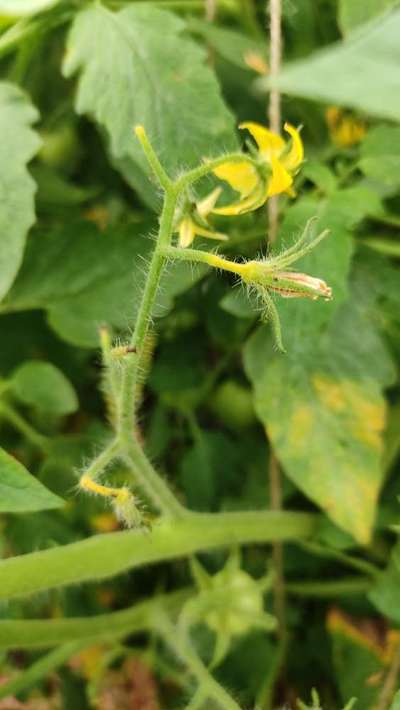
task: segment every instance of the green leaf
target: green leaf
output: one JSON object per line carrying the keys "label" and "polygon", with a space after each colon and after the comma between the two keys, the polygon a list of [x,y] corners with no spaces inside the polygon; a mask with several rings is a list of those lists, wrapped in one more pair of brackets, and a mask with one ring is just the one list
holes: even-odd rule
{"label": "green leaf", "polygon": [[374,588],[368,594],[369,599],[380,612],[398,625],[400,622],[400,607],[398,602],[399,598],[400,578],[400,545],[398,542],[393,548],[390,561],[385,571],[381,573]]}
{"label": "green leaf", "polygon": [[337,179],[332,170],[323,163],[316,160],[308,160],[302,167],[302,176],[314,183],[322,192],[328,195],[337,189]]}
{"label": "green leaf", "polygon": [[391,705],[390,706],[389,710],[400,710],[400,689],[395,695],[395,696]]}
{"label": "green leaf", "polygon": [[52,493],[46,488],[33,476],[28,472],[22,464],[2,449],[0,449],[0,512],[5,513],[29,512],[62,507],[65,503],[62,499]]}
{"label": "green leaf", "polygon": [[397,0],[339,0],[338,17],[338,23],[343,34],[347,34],[357,27],[369,21],[382,14],[392,7],[396,5]]}
{"label": "green leaf", "polygon": [[262,61],[266,62],[267,58],[266,46],[264,42],[258,41],[236,30],[229,29],[218,27],[215,23],[211,23],[197,18],[190,18],[188,21],[188,29],[192,32],[204,38],[211,47],[222,57],[234,65],[240,68],[249,70],[249,66],[246,62],[246,57],[251,55],[256,56]]}
{"label": "green leaf", "polygon": [[[94,224],[87,222],[70,223],[63,229],[34,235],[28,242],[25,258],[20,273],[3,306],[3,310],[30,310],[40,308],[46,309],[50,325],[63,339],[83,347],[96,347],[98,343],[98,327],[104,322],[119,329],[125,329],[134,322],[145,275],[145,263],[154,244],[151,238],[142,235],[149,230],[149,223],[134,225],[121,229],[112,229],[102,232]],[[205,269],[191,269],[189,264],[180,263],[169,268],[164,275],[154,316],[165,315],[172,306],[174,298],[188,288],[204,274]]]}
{"label": "green leaf", "polygon": [[307,329],[307,338],[302,320],[286,323],[292,347],[285,357],[273,351],[269,329],[263,327],[250,340],[246,348],[246,370],[254,385],[256,410],[267,431],[284,471],[306,496],[322,507],[330,518],[364,545],[370,538],[375,515],[378,494],[384,475],[381,460],[383,445],[382,435],[385,419],[385,402],[381,389],[394,381],[394,371],[392,361],[379,334],[373,326],[370,286],[362,271],[358,276],[354,275],[352,299],[341,307],[324,330]]}
{"label": "green leaf", "polygon": [[61,1],[59,0],[0,0],[0,15],[8,17],[19,17],[32,15],[48,9]]}
{"label": "green leaf", "polygon": [[384,677],[385,664],[384,647],[374,639],[371,627],[366,626],[364,631],[362,623],[363,619],[358,617],[354,619],[338,609],[334,609],[328,614],[327,627],[331,640],[333,661],[335,672],[343,702],[352,695],[356,695],[360,708],[374,708],[380,692],[380,684],[368,682],[371,677]]}
{"label": "green leaf", "polygon": [[0,161],[1,167],[0,190],[0,234],[2,235],[0,243],[0,299],[5,295],[13,281],[21,263],[27,234],[34,221],[34,198],[35,185],[25,166],[40,147],[39,139],[29,126],[38,119],[38,113],[20,89],[8,83],[0,82]]}
{"label": "green leaf", "polygon": [[385,185],[392,188],[400,188],[400,126],[389,126],[381,125],[369,130],[361,145],[360,154],[359,166],[365,175],[375,180],[381,181]]}
{"label": "green leaf", "polygon": [[312,54],[310,58],[296,62],[284,68],[277,78],[263,81],[264,87],[275,87],[286,93],[311,99],[352,107],[366,112],[374,116],[380,116],[395,120],[400,120],[400,77],[398,69],[400,60],[400,44],[398,40],[400,33],[400,11],[395,11],[351,36],[347,40]]}
{"label": "green leaf", "polygon": [[61,371],[51,363],[33,360],[23,364],[13,374],[11,382],[13,393],[23,403],[53,415],[58,416],[70,414],[78,409],[78,400],[73,387]]}
{"label": "green leaf", "polygon": [[315,230],[319,232],[329,228],[329,234],[315,249],[294,265],[294,269],[325,280],[333,291],[333,300],[329,302],[320,301],[316,302],[306,299],[277,299],[276,303],[282,323],[284,345],[289,352],[298,347],[302,349],[308,337],[321,329],[333,316],[340,304],[346,299],[348,292],[347,281],[353,247],[349,230],[359,218],[356,209],[356,195],[347,191],[335,192],[328,200],[307,197],[298,201],[286,211],[277,242],[276,253],[291,245],[295,236],[302,232],[306,221],[315,215],[319,218]]}
{"label": "green leaf", "polygon": [[93,116],[107,135],[112,157],[126,178],[148,202],[154,202],[154,190],[147,181],[148,167],[141,148],[132,131],[135,124],[143,124],[167,171],[175,173],[184,166],[189,167],[196,164],[203,158],[236,146],[232,117],[222,100],[216,79],[212,71],[205,63],[205,53],[191,40],[181,35],[185,25],[176,15],[147,4],[127,7],[114,14],[98,3],[85,9],[77,15],[69,36],[63,74],[69,77],[80,71],[76,103],[76,112]]}

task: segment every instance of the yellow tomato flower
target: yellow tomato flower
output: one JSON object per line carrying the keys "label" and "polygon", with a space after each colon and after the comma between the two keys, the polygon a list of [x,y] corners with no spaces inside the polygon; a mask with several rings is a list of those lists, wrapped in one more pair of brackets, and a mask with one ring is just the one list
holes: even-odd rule
{"label": "yellow tomato flower", "polygon": [[178,242],[180,247],[185,248],[191,245],[196,235],[216,240],[227,240],[228,238],[226,234],[216,232],[209,228],[207,217],[212,210],[221,192],[221,188],[216,188],[206,197],[188,208],[178,221],[175,230],[179,234]]}
{"label": "yellow tomato flower", "polygon": [[282,137],[259,124],[252,122],[241,123],[240,128],[247,129],[253,137],[258,147],[257,156],[257,164],[252,164],[247,161],[227,162],[222,164],[213,170],[214,174],[219,178],[227,182],[234,190],[240,194],[240,200],[226,206],[214,208],[211,212],[222,215],[237,215],[256,209],[265,203],[269,197],[285,192],[293,196],[293,176],[297,171],[304,158],[304,151],[299,131],[290,124],[285,123],[284,128],[291,138],[291,145],[287,143]]}
{"label": "yellow tomato flower", "polygon": [[337,146],[346,148],[359,143],[364,137],[367,130],[365,122],[347,113],[336,107],[333,106],[326,109],[325,116],[329,131],[332,140]]}

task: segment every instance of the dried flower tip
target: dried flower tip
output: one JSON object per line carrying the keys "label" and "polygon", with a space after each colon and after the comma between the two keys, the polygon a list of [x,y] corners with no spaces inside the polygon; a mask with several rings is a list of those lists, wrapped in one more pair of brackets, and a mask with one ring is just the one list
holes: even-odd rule
{"label": "dried flower tip", "polygon": [[272,284],[270,285],[270,289],[278,293],[283,297],[288,298],[292,298],[307,297],[316,300],[321,297],[329,301],[332,297],[332,289],[328,286],[324,280],[302,273],[294,272],[279,272],[274,275]]}
{"label": "dried flower tip", "polygon": [[119,346],[112,348],[111,353],[112,357],[117,359],[122,358],[127,355],[132,353],[136,353],[137,352],[136,347],[128,345],[121,345],[123,346]]}
{"label": "dried flower tip", "polygon": [[138,504],[138,501],[128,488],[124,487],[118,490],[118,495],[113,499],[112,503],[115,514],[118,520],[119,520],[125,525],[130,528],[135,527],[141,527],[143,524],[143,516]]}

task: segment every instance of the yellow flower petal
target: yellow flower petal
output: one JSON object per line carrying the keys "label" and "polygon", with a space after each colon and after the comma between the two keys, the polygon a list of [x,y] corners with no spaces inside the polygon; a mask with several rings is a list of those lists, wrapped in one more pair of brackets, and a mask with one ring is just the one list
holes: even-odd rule
{"label": "yellow flower petal", "polygon": [[255,122],[244,122],[238,126],[242,129],[246,128],[250,132],[257,144],[260,152],[266,159],[270,160],[272,156],[277,156],[282,152],[285,146],[285,141],[277,134],[271,131],[265,127]]}
{"label": "yellow flower petal", "polygon": [[220,187],[216,187],[211,193],[201,200],[196,203],[196,209],[198,213],[202,218],[206,218],[209,213],[211,212],[215,205],[222,190]]}
{"label": "yellow flower petal", "polygon": [[219,178],[227,182],[235,191],[239,192],[242,197],[246,197],[248,195],[255,189],[259,182],[259,176],[256,169],[247,161],[241,162],[227,162],[222,164],[213,170],[214,174]]}
{"label": "yellow flower petal", "polygon": [[257,188],[249,195],[241,200],[219,208],[215,208],[212,212],[220,215],[227,216],[239,215],[256,209],[266,202],[268,195],[263,183],[259,182]]}
{"label": "yellow flower petal", "polygon": [[191,245],[194,239],[195,233],[195,225],[190,217],[184,217],[181,221],[178,227],[179,239],[179,247],[185,248]]}
{"label": "yellow flower petal", "polygon": [[348,117],[344,117],[339,125],[335,129],[331,129],[331,135],[334,142],[340,147],[349,147],[361,141],[366,133],[365,125],[355,119]]}
{"label": "yellow flower petal", "polygon": [[289,133],[292,139],[292,145],[290,150],[288,154],[282,158],[282,162],[287,170],[294,170],[303,162],[304,156],[304,150],[302,141],[300,135],[299,131],[290,124],[285,122],[284,127],[285,131]]}
{"label": "yellow flower petal", "polygon": [[197,235],[206,237],[212,239],[225,241],[228,240],[228,236],[225,234],[206,229],[196,224],[194,224],[195,234]]}
{"label": "yellow flower petal", "polygon": [[293,182],[292,177],[282,164],[277,158],[273,157],[271,159],[272,175],[269,182],[267,196],[270,197],[274,195],[289,191]]}

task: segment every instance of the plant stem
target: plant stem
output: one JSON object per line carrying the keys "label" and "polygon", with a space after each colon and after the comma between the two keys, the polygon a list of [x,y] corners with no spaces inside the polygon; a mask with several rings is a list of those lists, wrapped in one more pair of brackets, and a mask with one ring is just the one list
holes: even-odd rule
{"label": "plant stem", "polygon": [[119,443],[117,439],[115,439],[108,444],[104,449],[92,462],[86,470],[84,474],[87,478],[94,480],[100,475],[111,461],[117,456],[119,449]]}
{"label": "plant stem", "polygon": [[239,706],[220,684],[215,680],[193,648],[189,638],[183,638],[181,634],[177,633],[176,629],[167,617],[165,613],[157,613],[154,619],[154,631],[160,635],[175,654],[188,668],[191,673],[197,680],[200,688],[205,697],[214,698],[223,710],[240,710]]}
{"label": "plant stem", "polygon": [[4,698],[8,696],[13,696],[27,689],[39,681],[57,668],[64,664],[69,658],[87,645],[87,642],[74,642],[63,645],[42,657],[26,670],[19,673],[17,677],[1,685],[0,686],[0,698]]}
{"label": "plant stem", "polygon": [[49,448],[50,440],[45,436],[36,431],[11,405],[2,402],[0,405],[0,416],[7,420],[11,425],[27,438],[30,442],[44,453],[47,453]]}
{"label": "plant stem", "polygon": [[302,548],[311,554],[314,554],[320,557],[324,557],[337,560],[348,566],[352,567],[357,570],[365,573],[373,577],[377,577],[381,572],[380,568],[376,566],[372,563],[366,560],[360,559],[342,551],[329,548],[314,542],[306,542],[304,543],[298,543]]}
{"label": "plant stem", "polygon": [[148,600],[137,603],[130,608],[113,612],[90,617],[81,617],[41,620],[0,620],[0,650],[27,648],[25,649],[55,646],[73,641],[83,642],[93,644],[98,642],[111,640],[115,641],[129,634],[142,633],[149,630],[150,624],[150,619],[155,607],[161,608],[173,617],[177,616],[184,603],[191,597],[195,591],[189,587],[171,593],[157,595]]}
{"label": "plant stem", "polygon": [[350,595],[365,594],[374,584],[373,580],[369,577],[350,577],[338,580],[326,580],[290,582],[286,582],[286,589],[289,594],[301,596],[320,597],[334,597],[342,595]]}
{"label": "plant stem", "polygon": [[133,335],[130,342],[130,346],[136,349],[136,353],[127,356],[125,370],[123,374],[121,390],[120,413],[118,427],[119,433],[127,443],[132,439],[135,422],[135,395],[139,369],[139,362],[151,319],[161,275],[165,261],[163,250],[169,244],[172,232],[174,215],[178,193],[175,189],[169,188],[166,193],[161,218],[158,239],[152,257]]}
{"label": "plant stem", "polygon": [[209,266],[244,276],[248,270],[248,265],[228,260],[212,252],[203,251],[194,249],[187,248],[183,249],[178,247],[169,246],[164,249],[165,255],[171,258],[193,262],[193,261],[205,263]]}
{"label": "plant stem", "polygon": [[134,130],[137,137],[140,142],[149,164],[163,189],[167,193],[172,191],[173,184],[160,162],[148,138],[144,128],[142,125],[137,125]]}
{"label": "plant stem", "polygon": [[137,482],[149,497],[157,509],[165,515],[177,518],[182,517],[188,512],[179,502],[163,479],[159,476],[146,456],[137,440],[132,436],[125,444],[126,455],[134,476]]}
{"label": "plant stem", "polygon": [[147,564],[184,557],[202,550],[249,543],[268,543],[279,540],[296,540],[308,538],[313,534],[317,519],[315,515],[296,512],[252,512],[206,514],[190,513],[179,519],[173,520],[164,518],[155,524],[151,531],[125,531],[93,536],[81,541],[0,561],[0,598],[4,599],[26,595],[54,587],[108,578],[124,571]]}

